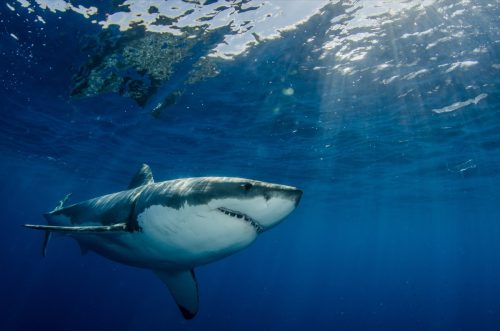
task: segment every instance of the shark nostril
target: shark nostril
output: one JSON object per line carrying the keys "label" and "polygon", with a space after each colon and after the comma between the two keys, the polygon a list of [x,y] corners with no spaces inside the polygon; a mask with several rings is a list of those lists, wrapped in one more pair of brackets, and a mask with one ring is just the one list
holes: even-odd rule
{"label": "shark nostril", "polygon": [[249,191],[253,186],[252,184],[247,182],[248,183],[241,184],[241,188],[245,190],[245,191]]}

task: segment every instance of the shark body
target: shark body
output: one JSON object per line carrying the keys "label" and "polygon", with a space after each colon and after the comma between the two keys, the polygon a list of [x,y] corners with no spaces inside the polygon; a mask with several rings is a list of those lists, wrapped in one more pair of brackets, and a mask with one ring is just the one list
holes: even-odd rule
{"label": "shark body", "polygon": [[25,225],[26,227],[45,231],[44,254],[52,232],[61,232],[77,240],[83,250],[91,250],[114,261],[133,266],[152,270],[165,283],[185,318],[192,319],[198,311],[198,288],[194,268],[223,258],[245,248],[255,240],[259,234],[275,226],[297,207],[303,192],[293,187],[240,178],[222,177],[207,177],[179,179],[155,183],[149,166],[143,165],[133,178],[127,190],[99,197],[64,207],[64,200],[51,212],[44,215],[49,225]]}

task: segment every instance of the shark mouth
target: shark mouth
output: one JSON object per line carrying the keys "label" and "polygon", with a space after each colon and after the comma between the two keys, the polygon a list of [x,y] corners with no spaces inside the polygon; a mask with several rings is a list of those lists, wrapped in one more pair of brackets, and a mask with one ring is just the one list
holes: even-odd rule
{"label": "shark mouth", "polygon": [[240,219],[248,223],[253,226],[257,233],[262,233],[264,230],[260,224],[256,221],[247,215],[239,212],[222,207],[218,207],[217,210],[229,216]]}

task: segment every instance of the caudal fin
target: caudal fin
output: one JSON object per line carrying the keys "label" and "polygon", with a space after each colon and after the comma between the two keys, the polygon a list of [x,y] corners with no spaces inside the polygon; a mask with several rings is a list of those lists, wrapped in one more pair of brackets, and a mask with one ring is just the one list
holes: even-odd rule
{"label": "caudal fin", "polygon": [[[44,258],[47,254],[47,249],[51,236],[51,230],[46,230],[42,247],[42,255]],[[68,193],[63,199],[59,201],[57,206],[52,210],[55,211],[62,209],[67,200],[69,199],[72,194],[73,193]],[[23,225],[29,228],[35,228],[28,224]]]}
{"label": "caudal fin", "polygon": [[51,232],[49,231],[45,231],[45,234],[42,249],[42,256],[45,257],[47,253],[47,247],[51,237]]}

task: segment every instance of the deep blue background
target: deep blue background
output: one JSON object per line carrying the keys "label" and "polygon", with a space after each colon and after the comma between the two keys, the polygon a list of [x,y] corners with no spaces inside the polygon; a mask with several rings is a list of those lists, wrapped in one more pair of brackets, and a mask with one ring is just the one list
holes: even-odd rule
{"label": "deep blue background", "polygon": [[[321,59],[315,50],[322,42],[303,43],[313,35],[324,36],[329,19],[347,9],[338,7],[284,37],[254,48],[246,55],[221,64],[221,75],[189,88],[178,103],[157,119],[127,99],[112,94],[89,99],[69,99],[71,77],[86,58],[78,42],[100,30],[76,14],[43,14],[47,24],[42,26],[1,6],[1,10],[0,169],[1,232],[0,240],[0,330],[46,329],[51,330],[309,330],[500,330],[500,174],[500,124],[498,4],[488,7],[487,2],[477,1],[467,6],[461,23],[439,15],[436,7],[423,17],[411,13],[378,32],[379,45],[364,60],[345,63],[331,55]],[[22,228],[22,223],[43,223],[42,213],[52,209],[65,194],[73,191],[72,202],[124,189],[142,161],[151,164],[156,181],[189,176],[223,175],[245,177],[298,186],[305,192],[299,207],[282,225],[262,235],[254,245],[234,256],[197,269],[200,291],[200,313],[194,321],[184,321],[162,283],[151,272],[116,264],[91,253],[82,257],[76,244],[69,239],[53,239],[47,258],[40,257],[42,234]],[[442,24],[464,31],[464,35],[428,52],[425,46],[447,34],[399,39],[401,35]],[[487,98],[453,112],[438,114],[431,110],[474,98],[484,92]],[[447,72],[438,65],[473,60],[479,63],[468,69]],[[331,68],[338,64],[353,66],[360,74],[342,75],[335,71],[311,69],[316,66]],[[403,76],[426,68],[429,73],[387,85],[379,82],[395,75]],[[397,66],[387,72],[374,72],[373,67],[389,61]],[[295,95],[285,96],[281,89],[293,86]],[[8,35],[12,32],[20,38],[18,42]],[[472,51],[483,46],[485,53]]]}

